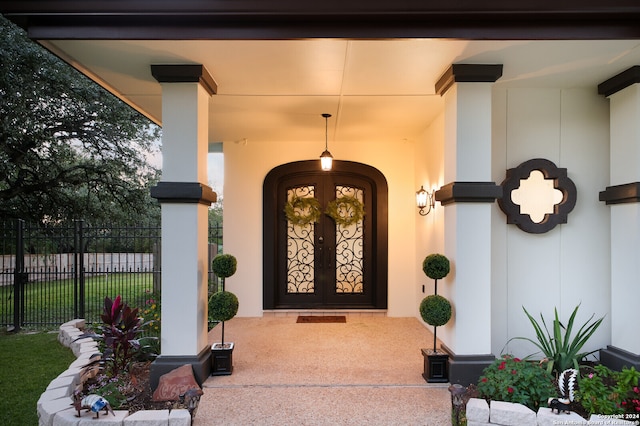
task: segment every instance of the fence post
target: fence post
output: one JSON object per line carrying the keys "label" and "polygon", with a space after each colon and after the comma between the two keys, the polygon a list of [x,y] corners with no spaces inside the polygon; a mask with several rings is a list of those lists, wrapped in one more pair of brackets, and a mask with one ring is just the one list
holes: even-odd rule
{"label": "fence post", "polygon": [[21,329],[22,321],[22,292],[24,277],[24,221],[19,218],[16,222],[16,249],[14,275],[14,286],[13,327],[13,331],[17,332]]}
{"label": "fence post", "polygon": [[156,239],[153,243],[153,274],[152,272],[153,280],[153,291],[156,296],[159,296],[161,293],[161,273],[158,271],[161,271],[161,245]]}
{"label": "fence post", "polygon": [[74,318],[84,318],[85,311],[84,300],[84,249],[83,226],[83,220],[74,220],[74,265],[73,269],[74,289]]}

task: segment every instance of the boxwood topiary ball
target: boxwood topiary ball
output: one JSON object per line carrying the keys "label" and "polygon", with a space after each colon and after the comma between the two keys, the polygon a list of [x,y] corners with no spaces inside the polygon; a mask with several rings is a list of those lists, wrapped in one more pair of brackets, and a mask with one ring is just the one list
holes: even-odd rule
{"label": "boxwood topiary ball", "polygon": [[434,326],[441,326],[447,323],[451,317],[452,313],[451,303],[445,298],[439,295],[429,295],[423,299],[420,305],[420,313],[423,320],[428,324]]}
{"label": "boxwood topiary ball", "polygon": [[441,254],[431,254],[426,257],[423,262],[423,271],[429,278],[434,279],[440,279],[445,277],[449,273],[450,269],[450,263],[447,257]]}
{"label": "boxwood topiary ball", "polygon": [[220,254],[215,257],[212,262],[212,269],[216,276],[222,278],[226,278],[232,276],[236,271],[237,266],[237,262],[236,258],[232,255],[228,254]]}
{"label": "boxwood topiary ball", "polygon": [[237,313],[239,305],[238,299],[236,295],[227,291],[222,291],[213,294],[210,298],[208,304],[210,318],[215,321],[227,321],[233,318]]}

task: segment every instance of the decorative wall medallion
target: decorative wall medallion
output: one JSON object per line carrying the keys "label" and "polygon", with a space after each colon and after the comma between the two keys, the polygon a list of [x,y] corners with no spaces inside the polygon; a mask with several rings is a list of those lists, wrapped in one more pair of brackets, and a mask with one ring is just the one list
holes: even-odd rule
{"label": "decorative wall medallion", "polygon": [[553,162],[545,159],[532,159],[521,164],[517,167],[507,170],[506,179],[502,182],[503,192],[503,197],[498,200],[498,204],[507,217],[507,223],[514,224],[524,231],[530,233],[545,233],[554,228],[557,224],[566,223],[568,214],[573,210],[577,199],[577,191],[574,183],[567,176],[566,168],[557,168]]}

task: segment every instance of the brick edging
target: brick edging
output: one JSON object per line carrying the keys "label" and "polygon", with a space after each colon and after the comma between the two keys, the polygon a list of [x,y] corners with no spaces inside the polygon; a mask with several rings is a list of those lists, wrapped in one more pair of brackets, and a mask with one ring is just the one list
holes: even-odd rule
{"label": "brick edging", "polygon": [[[90,338],[76,340],[83,333],[86,323],[84,319],[76,319],[65,323],[59,326],[58,341],[63,345],[70,348],[77,359],[71,363],[68,368],[52,381],[41,395],[37,403],[37,412],[40,426],[58,426],[76,424],[79,420],[76,416],[77,412],[72,407],[72,393],[79,382],[80,370],[88,361],[91,355],[98,352],[97,342]],[[175,426],[191,426],[191,417],[189,411],[185,409],[175,409],[170,412],[166,410],[153,410],[139,411],[130,415],[127,410],[115,410],[115,417],[110,415],[104,415],[92,422],[89,418],[95,414],[82,411],[82,424],[89,426],[125,426],[129,425],[152,426],[168,425]]]}
{"label": "brick edging", "polygon": [[574,412],[557,414],[552,412],[550,408],[544,407],[539,408],[537,413],[525,406],[521,404],[499,401],[493,401],[489,404],[486,400],[477,398],[471,398],[466,405],[466,418],[469,426],[486,426],[495,424],[502,425],[525,425],[538,426],[565,425],[635,425],[635,422],[616,418],[609,416],[592,415],[588,421]]}

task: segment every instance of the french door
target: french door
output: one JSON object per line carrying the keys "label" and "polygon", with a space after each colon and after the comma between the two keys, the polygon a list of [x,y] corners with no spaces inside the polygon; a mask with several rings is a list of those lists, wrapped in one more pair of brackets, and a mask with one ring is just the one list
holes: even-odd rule
{"label": "french door", "polygon": [[[387,258],[386,181],[377,170],[358,163],[335,162],[332,172],[319,171],[317,160],[293,163],[274,169],[265,180],[264,272],[264,309],[386,308],[387,296]],[[313,216],[309,205],[313,205],[317,214]],[[295,203],[305,199],[305,204]]]}

